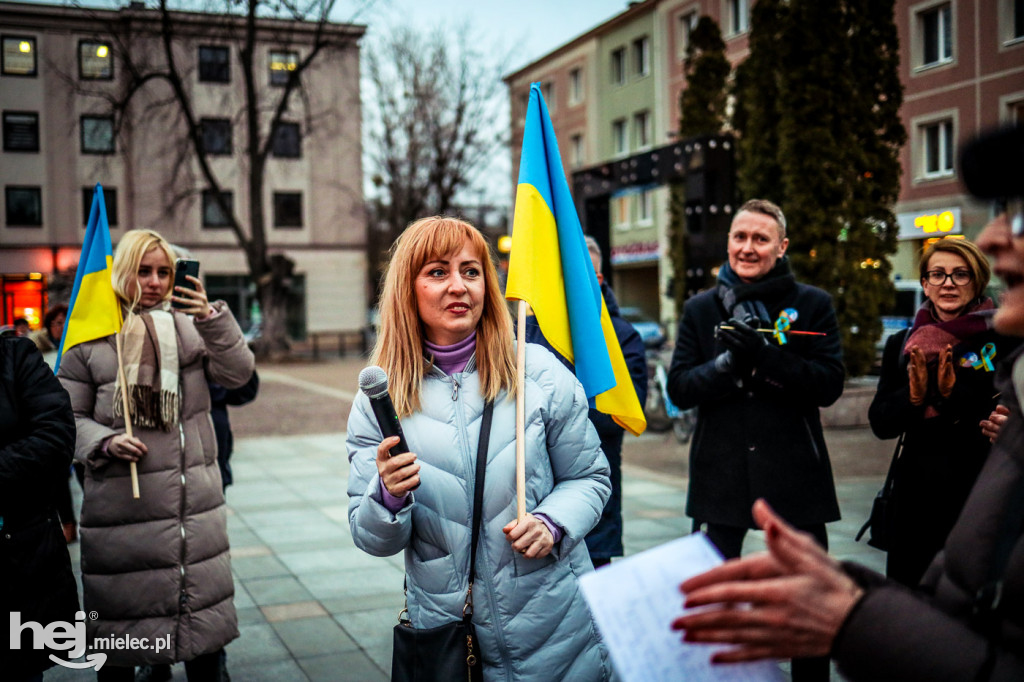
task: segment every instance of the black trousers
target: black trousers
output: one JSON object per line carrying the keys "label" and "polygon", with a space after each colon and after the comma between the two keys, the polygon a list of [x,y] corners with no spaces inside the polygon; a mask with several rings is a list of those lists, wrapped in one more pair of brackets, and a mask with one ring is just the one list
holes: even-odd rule
{"label": "black trousers", "polygon": [[[220,673],[221,669],[220,660],[223,649],[212,653],[202,655],[185,662],[186,677],[189,682],[220,682]],[[134,682],[135,674],[135,668],[130,666],[126,667],[117,667],[104,665],[97,673],[97,682]]]}
{"label": "black trousers", "polygon": [[[747,528],[722,525],[694,520],[693,531],[698,532],[706,524],[706,534],[711,541],[727,559],[740,557],[743,541],[748,530]],[[830,665],[828,657],[792,659],[792,682],[830,682]],[[825,523],[797,527],[797,529],[809,533],[827,552],[828,544]]]}

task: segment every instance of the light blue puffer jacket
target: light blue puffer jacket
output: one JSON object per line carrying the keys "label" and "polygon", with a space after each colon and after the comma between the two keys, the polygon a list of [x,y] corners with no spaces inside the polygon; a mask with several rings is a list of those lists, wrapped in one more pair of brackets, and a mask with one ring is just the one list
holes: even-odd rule
{"label": "light blue puffer jacket", "polygon": [[[610,493],[609,467],[588,417],[588,406],[582,386],[547,349],[528,343],[526,367],[526,510],[545,514],[565,532],[548,557],[530,560],[513,551],[501,530],[516,514],[515,465],[515,401],[502,397],[495,403],[483,500],[482,529],[478,546],[473,621],[477,629],[486,680],[608,680],[612,667],[578,585],[578,576],[593,569],[583,538],[597,522]],[[419,457],[421,484],[397,515],[383,507],[375,458],[381,434],[365,395],[359,394],[348,419],[347,443],[351,467],[348,487],[350,527],[355,544],[369,554],[386,557],[405,549],[408,611],[415,628],[430,628],[460,619],[468,583],[475,462],[483,406],[474,359],[463,372],[448,377],[435,368],[423,380],[421,411],[401,421],[409,447]]]}

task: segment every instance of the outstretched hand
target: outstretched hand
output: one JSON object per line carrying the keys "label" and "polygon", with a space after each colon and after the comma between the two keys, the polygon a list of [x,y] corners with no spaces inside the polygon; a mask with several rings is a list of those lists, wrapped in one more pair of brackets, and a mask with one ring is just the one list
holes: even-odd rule
{"label": "outstretched hand", "polygon": [[768,551],[730,561],[684,582],[679,588],[685,593],[685,608],[709,607],[677,618],[672,624],[673,629],[685,631],[683,641],[692,642],[732,644],[737,646],[714,654],[711,661],[719,663],[828,655],[840,626],[864,593],[807,533],[798,532],[776,515],[766,502],[758,499],[753,508],[754,518],[765,532]]}

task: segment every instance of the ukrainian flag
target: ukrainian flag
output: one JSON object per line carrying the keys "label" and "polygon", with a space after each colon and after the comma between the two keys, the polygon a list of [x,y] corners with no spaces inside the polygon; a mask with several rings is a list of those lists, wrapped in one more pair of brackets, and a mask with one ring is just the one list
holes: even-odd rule
{"label": "ukrainian flag", "polygon": [[68,313],[55,368],[57,371],[63,353],[75,345],[118,333],[122,325],[121,307],[112,285],[112,245],[101,184],[96,184],[81,254],[78,264]]}
{"label": "ukrainian flag", "polygon": [[637,436],[645,430],[646,422],[601,293],[560,159],[556,138],[538,82],[531,85],[522,147],[506,293],[506,298],[526,301],[534,311],[539,326],[549,344],[574,364],[577,376],[596,409],[610,415],[620,426]]}

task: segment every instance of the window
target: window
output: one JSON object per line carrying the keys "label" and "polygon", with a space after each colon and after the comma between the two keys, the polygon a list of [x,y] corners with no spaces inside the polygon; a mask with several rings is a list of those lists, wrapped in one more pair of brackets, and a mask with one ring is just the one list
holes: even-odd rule
{"label": "window", "polygon": [[207,155],[232,155],[232,134],[231,121],[227,119],[203,118],[200,122],[200,130],[203,150]]}
{"label": "window", "polygon": [[569,74],[569,104],[574,105],[578,104],[584,100],[582,68],[573,68]]}
{"label": "window", "polygon": [[1013,8],[1012,6],[1013,18],[1012,24],[1013,30],[1013,39],[1019,39],[1024,38],[1024,0],[1013,0]]}
{"label": "window", "polygon": [[948,62],[952,60],[952,19],[951,6],[948,2],[925,10],[918,14],[918,26],[922,51],[920,61],[920,66],[929,66]]}
{"label": "window", "polygon": [[697,11],[690,11],[679,16],[677,43],[679,47],[678,55],[681,58],[685,57],[689,45],[692,32],[695,27],[698,20],[698,15]]}
{"label": "window", "polygon": [[726,0],[726,9],[728,32],[729,35],[735,35],[747,31],[749,27],[749,13],[748,0]]}
{"label": "window", "polygon": [[114,153],[115,149],[113,121],[113,117],[82,116],[80,120],[80,145],[82,154],[109,154]]}
{"label": "window", "polygon": [[40,150],[38,113],[34,112],[3,111],[3,150],[17,152],[36,152]]}
{"label": "window", "polygon": [[637,149],[644,149],[650,147],[652,143],[651,136],[651,118],[648,111],[637,112],[634,116],[634,125]]}
{"label": "window", "polygon": [[951,176],[953,172],[954,146],[953,124],[951,120],[944,120],[921,126],[920,132],[922,147],[923,175],[926,178]]}
{"label": "window", "polygon": [[18,186],[7,186],[5,189],[6,223],[8,227],[34,227],[42,225],[42,215],[41,188],[37,186],[32,187]]}
{"label": "window", "polygon": [[91,41],[80,41],[79,46],[79,78],[85,80],[113,80],[113,57],[111,45],[105,42]]}
{"label": "window", "polygon": [[298,123],[284,122],[280,122],[275,128],[272,144],[272,150],[273,156],[281,158],[301,158],[301,144],[300,127]]}
{"label": "window", "polygon": [[552,81],[547,81],[542,84],[541,88],[544,100],[550,112],[556,108],[554,85]]}
{"label": "window", "polygon": [[625,48],[618,48],[611,53],[611,73],[612,83],[618,85],[624,84],[626,79]]}
{"label": "window", "polygon": [[271,85],[286,85],[289,79],[290,73],[298,68],[298,53],[294,51],[271,51],[269,54],[269,76]]}
{"label": "window", "polygon": [[618,119],[612,123],[612,136],[614,152],[617,155],[622,155],[628,152],[627,137],[627,125],[625,119]]}
{"label": "window", "polygon": [[614,227],[618,229],[628,229],[630,223],[629,214],[629,196],[627,193],[611,197],[610,214],[611,222]]}
{"label": "window", "polygon": [[521,125],[524,122],[528,109],[530,94],[528,90],[520,95],[518,102],[519,104],[519,121]]}
{"label": "window", "polygon": [[273,195],[274,227],[289,228],[302,227],[302,194],[297,192],[275,192]]}
{"label": "window", "polygon": [[2,55],[0,59],[2,63],[2,73],[6,76],[14,76],[35,77],[37,73],[36,48],[36,40],[32,37],[6,35],[2,36]]}
{"label": "window", "polygon": [[648,75],[650,66],[649,43],[649,39],[645,36],[633,41],[634,73],[639,76],[644,76]]}
{"label": "window", "polygon": [[232,192],[228,191],[221,192],[221,197],[227,209],[227,213],[223,210],[217,200],[216,192],[210,190],[204,190],[202,194],[202,227],[209,228],[229,227],[231,224],[230,214],[233,213],[233,196]]}
{"label": "window", "polygon": [[[117,200],[117,189],[105,186],[103,189],[104,202],[109,226],[113,227],[118,224]],[[83,228],[87,225],[93,201],[94,187],[84,187],[82,190],[82,224]]]}
{"label": "window", "polygon": [[653,220],[653,192],[649,189],[643,191],[637,195],[637,222],[643,224],[650,224]]}
{"label": "window", "polygon": [[227,47],[217,46],[200,46],[198,55],[199,65],[199,81],[204,82],[230,83],[230,54]]}
{"label": "window", "polygon": [[584,157],[583,138],[582,134],[575,134],[570,137],[571,161],[572,168],[578,168],[582,166],[584,162]]}

